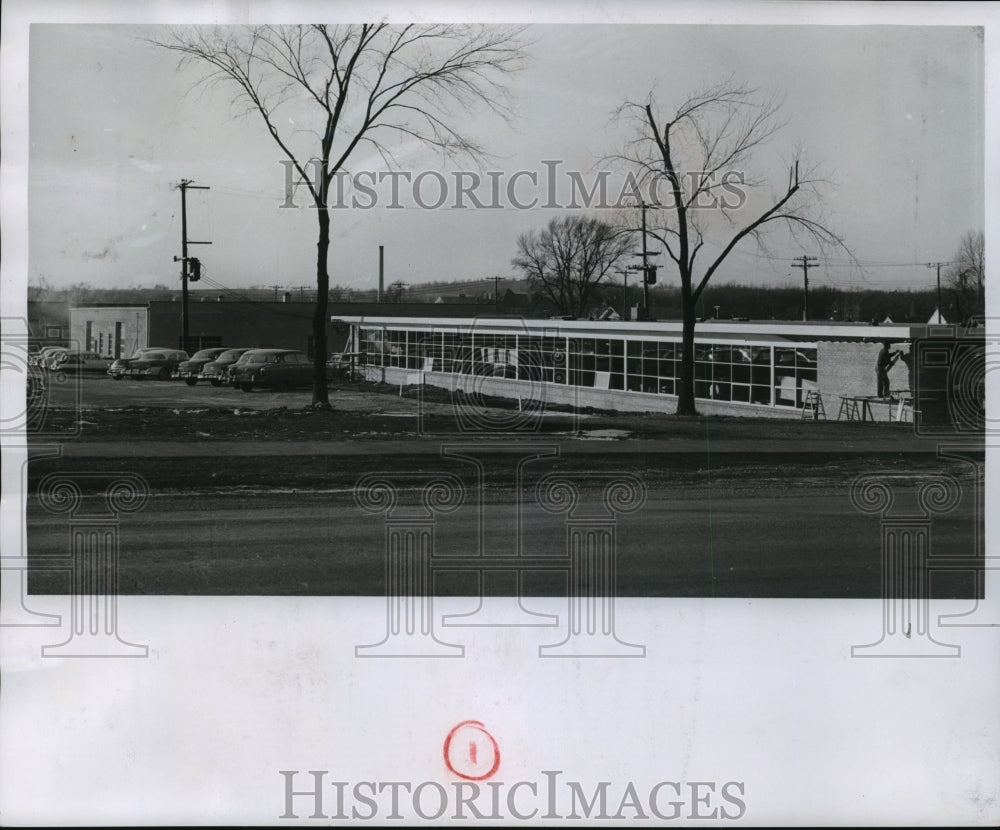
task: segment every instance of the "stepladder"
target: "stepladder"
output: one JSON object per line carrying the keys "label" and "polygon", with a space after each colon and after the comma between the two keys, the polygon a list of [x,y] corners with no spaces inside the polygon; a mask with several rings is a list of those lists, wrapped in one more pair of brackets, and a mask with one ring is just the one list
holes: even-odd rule
{"label": "stepladder", "polygon": [[821,395],[818,390],[809,390],[803,402],[802,411],[802,419],[810,418],[814,420],[826,419],[825,411]]}

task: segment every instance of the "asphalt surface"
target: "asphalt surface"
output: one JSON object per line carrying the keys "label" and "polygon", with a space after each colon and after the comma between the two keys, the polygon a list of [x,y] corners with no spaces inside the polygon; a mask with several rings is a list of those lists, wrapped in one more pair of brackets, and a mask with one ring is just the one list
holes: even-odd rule
{"label": "asphalt surface", "polygon": [[[445,556],[512,555],[519,537],[524,556],[566,557],[567,517],[541,511],[533,487],[546,472],[560,472],[578,486],[583,511],[601,507],[601,489],[611,473],[633,475],[644,483],[648,495],[641,511],[616,517],[617,594],[621,596],[810,597],[877,598],[882,590],[880,518],[860,512],[850,501],[850,485],[860,473],[885,473],[895,478],[897,513],[916,515],[915,486],[927,476],[946,471],[959,477],[963,497],[954,512],[933,518],[934,551],[968,556],[974,550],[975,510],[970,466],[938,458],[937,446],[902,426],[790,421],[772,422],[586,414],[541,434],[422,434],[413,394],[376,393],[362,384],[342,384],[331,391],[336,412],[306,420],[297,413],[309,403],[310,393],[251,392],[166,382],[85,378],[51,393],[50,404],[79,414],[79,435],[38,440],[28,475],[27,530],[32,594],[68,591],[68,516],[42,510],[34,491],[49,472],[76,478],[86,493],[80,515],[105,510],[100,490],[108,472],[141,475],[151,494],[143,510],[120,517],[119,591],[139,594],[382,595],[386,585],[386,522],[420,511],[420,482],[433,472],[458,474],[467,489],[459,509],[435,517],[435,591],[440,594],[566,594],[566,571],[532,565],[522,570],[520,589],[512,576],[479,579],[475,561],[450,569]],[[354,485],[372,471],[399,485],[400,513],[371,515],[359,509]],[[934,573],[935,596],[972,596],[969,572]],[[423,411],[449,421],[451,403],[423,401]],[[518,471],[517,459],[531,452],[545,456]],[[452,457],[472,447],[481,464]],[[58,455],[45,458],[42,445],[57,447]],[[518,511],[524,526],[516,533]]]}
{"label": "asphalt surface", "polygon": [[[719,485],[656,490],[640,512],[616,519],[617,594],[621,596],[784,597],[879,597],[881,588],[881,533],[878,519],[853,510],[844,494],[829,489],[793,494],[780,487],[753,494]],[[286,493],[248,489],[238,493],[158,494],[141,512],[121,518],[118,586],[122,593],[154,594],[337,595],[382,595],[386,589],[386,518],[361,511],[349,491]],[[479,595],[478,566],[467,558],[479,555],[480,526],[485,557],[517,555],[515,527],[518,501],[506,492],[491,494],[482,523],[474,504],[434,520],[435,590],[437,594]],[[532,557],[566,557],[566,518],[549,514],[531,503],[522,506],[523,594],[565,596],[566,576],[552,570],[551,561],[533,567]],[[31,593],[58,593],[68,589],[66,519],[52,520],[41,511],[29,509],[28,536],[33,566],[29,582]],[[960,510],[934,522],[934,546],[939,553],[969,551],[973,543],[968,513]],[[935,576],[936,594],[959,597],[973,588],[967,574]],[[507,579],[487,580],[487,593],[516,593],[509,570]],[[448,557],[464,557],[460,567],[449,568]]]}

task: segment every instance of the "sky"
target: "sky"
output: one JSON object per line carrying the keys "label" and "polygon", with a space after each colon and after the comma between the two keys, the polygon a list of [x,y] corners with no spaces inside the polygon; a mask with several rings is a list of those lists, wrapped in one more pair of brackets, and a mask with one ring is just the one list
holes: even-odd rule
{"label": "sky", "polygon": [[[571,211],[546,205],[544,183],[535,189],[523,173],[517,193],[541,197],[534,209],[515,209],[501,190],[502,209],[453,208],[453,175],[456,170],[491,171],[506,184],[518,170],[559,181],[559,204],[565,207],[569,171],[591,185],[605,157],[619,150],[634,132],[631,123],[613,117],[620,104],[653,98],[664,113],[706,85],[730,77],[782,98],[782,129],[752,158],[751,171],[781,188],[787,180],[787,160],[796,148],[827,177],[824,213],[863,267],[849,267],[841,251],[824,252],[775,233],[764,256],[751,242],[737,247],[715,279],[752,284],[799,285],[802,276],[790,259],[807,254],[820,258],[811,285],[929,288],[935,276],[925,263],[950,259],[964,232],[984,229],[984,45],[982,31],[970,25],[744,25],[592,22],[531,25],[525,32],[527,61],[509,83],[515,114],[509,125],[481,106],[470,112],[453,110],[454,122],[481,140],[493,157],[482,167],[447,162],[411,143],[395,145],[400,170],[423,176],[423,203],[435,202],[439,172],[449,184],[449,199],[440,209],[425,209],[411,201],[411,186],[402,181],[405,206],[392,210],[387,183],[379,188],[375,207],[335,209],[329,262],[332,284],[367,290],[377,284],[379,244],[385,246],[386,283],[513,277],[517,237]],[[311,286],[315,279],[316,219],[309,209],[283,209],[285,169],[278,149],[254,114],[242,115],[225,89],[192,89],[202,70],[178,67],[176,54],[150,46],[145,38],[163,35],[163,26],[54,22],[32,24],[28,52],[28,280],[60,287],[83,281],[97,287],[178,285],[181,232],[179,181],[185,178],[212,189],[188,192],[189,238],[213,242],[193,249],[212,283],[236,289],[253,285]],[[352,172],[387,170],[380,156],[361,146],[348,165]],[[306,114],[292,108],[282,124],[299,128]],[[821,20],[845,24],[853,19],[826,10]]]}

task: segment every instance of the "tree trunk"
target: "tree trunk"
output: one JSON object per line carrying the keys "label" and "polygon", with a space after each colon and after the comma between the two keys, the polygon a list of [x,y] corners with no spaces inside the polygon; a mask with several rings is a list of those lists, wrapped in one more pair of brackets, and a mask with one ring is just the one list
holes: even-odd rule
{"label": "tree trunk", "polygon": [[694,416],[698,415],[695,404],[695,352],[694,345],[695,323],[695,304],[689,288],[682,287],[682,350],[677,409],[675,415]]}
{"label": "tree trunk", "polygon": [[327,385],[326,367],[327,353],[327,336],[328,297],[329,289],[328,254],[330,239],[330,217],[325,205],[318,207],[319,235],[317,245],[317,299],[313,319],[313,341],[314,345],[313,366],[313,387],[312,406],[319,408],[330,409]]}

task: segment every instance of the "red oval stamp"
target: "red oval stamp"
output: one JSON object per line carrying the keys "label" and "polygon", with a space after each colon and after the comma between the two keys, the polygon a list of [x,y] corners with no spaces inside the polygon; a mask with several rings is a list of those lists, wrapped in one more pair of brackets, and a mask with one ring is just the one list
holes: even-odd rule
{"label": "red oval stamp", "polygon": [[500,754],[498,744],[491,734],[485,729],[483,723],[475,720],[466,720],[455,726],[448,734],[444,743],[444,759],[447,769],[458,777],[472,781],[486,780],[495,774],[500,764]]}

